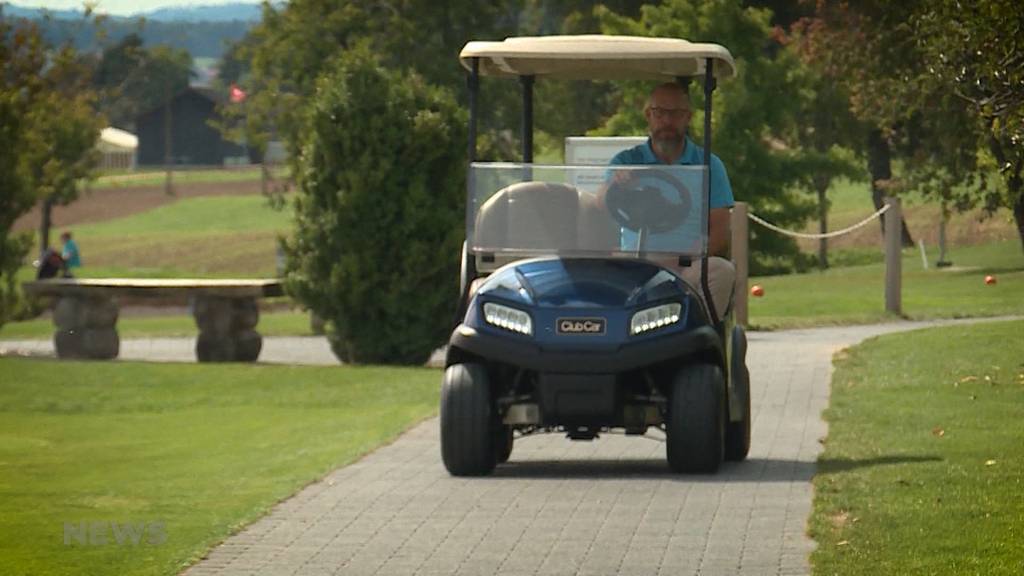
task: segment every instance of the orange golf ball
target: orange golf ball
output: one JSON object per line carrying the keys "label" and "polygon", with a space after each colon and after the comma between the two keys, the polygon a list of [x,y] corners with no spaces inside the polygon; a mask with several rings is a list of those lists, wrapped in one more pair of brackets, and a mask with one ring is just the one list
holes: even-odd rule
{"label": "orange golf ball", "polygon": [[758,285],[753,285],[750,291],[751,295],[758,297],[762,297],[764,294],[764,290],[762,286]]}
{"label": "orange golf ball", "polygon": [[995,276],[991,275],[987,275],[984,280],[986,285],[993,285],[997,283],[997,280]]}

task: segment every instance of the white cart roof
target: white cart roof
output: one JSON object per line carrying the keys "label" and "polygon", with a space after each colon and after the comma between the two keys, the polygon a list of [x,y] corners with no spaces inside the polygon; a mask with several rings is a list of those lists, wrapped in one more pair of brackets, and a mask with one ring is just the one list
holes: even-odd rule
{"label": "white cart roof", "polygon": [[705,72],[705,61],[709,58],[714,60],[714,74],[716,78],[728,78],[736,75],[735,62],[727,49],[720,45],[708,43],[692,43],[683,39],[624,36],[578,35],[570,36],[516,37],[500,41],[470,41],[460,52],[460,62],[469,71],[472,58],[479,58],[479,71],[482,76],[512,77],[526,75],[564,79],[641,79],[670,81],[678,77],[702,76]]}

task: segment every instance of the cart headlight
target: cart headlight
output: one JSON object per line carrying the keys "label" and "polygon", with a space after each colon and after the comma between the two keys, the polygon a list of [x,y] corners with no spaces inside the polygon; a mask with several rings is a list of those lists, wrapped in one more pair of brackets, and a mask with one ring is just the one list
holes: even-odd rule
{"label": "cart headlight", "polygon": [[482,306],[486,322],[492,325],[515,332],[527,335],[532,335],[532,322],[530,317],[527,313],[502,305],[491,303],[486,303]]}
{"label": "cart headlight", "polygon": [[666,326],[676,323],[680,320],[681,304],[677,303],[671,303],[657,306],[643,310],[634,314],[631,320],[630,335],[636,335],[644,333]]}

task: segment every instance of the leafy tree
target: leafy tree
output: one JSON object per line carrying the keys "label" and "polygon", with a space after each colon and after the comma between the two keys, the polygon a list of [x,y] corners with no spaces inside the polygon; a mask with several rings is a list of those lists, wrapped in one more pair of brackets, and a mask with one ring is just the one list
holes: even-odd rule
{"label": "leafy tree", "polygon": [[422,364],[445,339],[457,298],[458,252],[462,238],[465,162],[466,116],[448,91],[431,86],[418,74],[386,70],[365,45],[350,49],[329,64],[304,117],[297,176],[296,229],[284,245],[288,258],[286,285],[289,292],[329,323],[329,340],[336,355],[344,362]]}
{"label": "leafy tree", "polygon": [[[819,234],[828,233],[828,218],[829,202],[826,194],[834,180],[839,177],[862,181],[866,172],[859,167],[853,151],[859,148],[864,136],[865,128],[850,111],[848,94],[842,86],[833,81],[819,61],[808,58],[790,72],[798,86],[796,103],[801,107],[783,137],[783,141],[800,147],[803,152],[803,165],[800,171],[800,187],[817,194]],[[822,237],[819,241],[818,258],[819,269],[828,268],[828,240]],[[795,36],[784,36],[787,49],[799,54],[803,46],[797,29]]]}
{"label": "leafy tree", "polygon": [[[813,205],[795,189],[810,159],[800,147],[773,145],[798,118],[801,94],[791,72],[800,65],[789,52],[783,51],[769,24],[771,14],[767,10],[742,7],[738,2],[727,0],[700,2],[693,0],[668,0],[660,5],[644,5],[639,19],[626,18],[601,8],[598,12],[604,33],[685,38],[689,40],[714,42],[729,47],[739,70],[738,78],[724,81],[715,93],[713,149],[726,164],[733,189],[738,199],[748,201],[759,215],[782,226],[798,226],[813,212]],[[792,239],[752,227],[751,231],[752,269],[760,272],[799,264],[798,250]],[[641,134],[647,129],[641,110],[651,86],[633,83],[622,84],[620,109],[599,131],[604,134]],[[690,131],[699,143],[703,127],[703,90],[691,89],[694,113]]]}
{"label": "leafy tree", "polygon": [[216,80],[226,86],[238,83],[248,76],[251,72],[251,64],[246,55],[252,50],[252,36],[247,36],[228,46],[219,62]]}
{"label": "leafy tree", "polygon": [[[263,19],[251,32],[242,51],[251,61],[251,73],[241,84],[249,95],[245,107],[229,107],[223,111],[230,129],[245,131],[248,144],[262,150],[273,132],[283,138],[294,160],[301,136],[298,132],[303,102],[313,95],[317,80],[334,57],[362,43],[370,47],[387,67],[414,71],[430,82],[463,94],[464,76],[457,63],[457,53],[469,39],[500,38],[515,32],[519,12],[517,0],[479,3],[462,0],[415,0],[394,4],[384,4],[370,0],[343,2],[328,0],[294,0],[280,8],[265,3]],[[507,99],[505,91],[492,94],[486,85],[482,99],[493,103],[492,97]]]}
{"label": "leafy tree", "polygon": [[76,182],[90,175],[96,160],[95,146],[102,120],[93,110],[93,95],[88,88],[88,71],[69,47],[53,50],[48,49],[36,25],[28,21],[11,21],[0,17],[0,62],[5,72],[0,78],[0,147],[4,152],[0,157],[0,214],[0,323],[6,320],[17,301],[14,277],[31,245],[31,237],[26,234],[12,237],[11,228],[15,220],[30,209],[39,198],[45,201],[41,242],[44,249],[48,244],[48,207],[56,203],[71,202],[77,195]]}
{"label": "leafy tree", "polygon": [[[965,109],[973,121],[975,130],[966,133],[976,137],[975,146],[964,146],[977,163],[979,180],[976,186],[949,192],[950,199],[960,208],[980,204],[990,213],[1003,206],[1012,210],[1023,249],[1024,240],[1024,95],[1024,12],[1019,3],[1012,0],[981,0],[976,2],[940,1],[926,3],[915,19],[917,37],[932,86]],[[991,182],[987,176],[993,172],[1000,174],[996,182]],[[965,145],[962,138],[955,141],[955,145]]]}
{"label": "leafy tree", "polygon": [[144,47],[141,36],[133,34],[127,36],[115,45],[105,50],[95,72],[95,83],[101,95],[100,107],[113,125],[128,129],[132,129],[138,116],[163,104],[174,94],[187,87],[192,73],[192,58],[187,51],[166,46]]}
{"label": "leafy tree", "polygon": [[[872,198],[876,208],[881,208],[883,195],[898,195],[901,191],[913,189],[944,202],[950,201],[958,185],[970,182],[976,173],[976,164],[971,150],[974,130],[962,106],[957,104],[949,91],[929,79],[928,67],[913,27],[914,16],[930,3],[917,0],[897,3],[874,0],[854,4],[819,2],[814,16],[799,23],[804,41],[802,53],[806,61],[815,63],[826,76],[849,94],[851,112],[869,128],[862,148],[866,153],[871,180]],[[893,176],[892,159],[895,155],[901,160],[904,169],[900,179]],[[904,246],[913,243],[904,221],[902,233]]]}

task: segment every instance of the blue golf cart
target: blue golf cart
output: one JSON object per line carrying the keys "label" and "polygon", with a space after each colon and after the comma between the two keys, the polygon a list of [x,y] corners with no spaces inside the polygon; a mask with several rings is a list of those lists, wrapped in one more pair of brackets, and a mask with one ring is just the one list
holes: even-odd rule
{"label": "blue golf cart", "polygon": [[[611,430],[641,436],[655,429],[664,433],[669,467],[680,473],[715,473],[723,460],[743,460],[749,451],[751,420],[749,378],[745,363],[746,341],[743,329],[734,322],[731,305],[721,319],[714,312],[707,283],[712,93],[717,79],[735,75],[734,60],[724,47],[675,39],[602,36],[554,36],[467,43],[459,57],[468,74],[470,117],[466,242],[463,249],[460,311],[448,345],[440,408],[442,458],[447,470],[455,476],[485,475],[509,459],[516,439],[535,433],[562,433],[572,440],[590,441]],[[553,166],[533,163],[532,112],[533,86],[536,79],[640,79],[689,83],[691,76],[704,80],[704,163],[696,166]],[[522,92],[522,163],[475,163],[479,85],[483,77],[518,79]],[[674,271],[689,266],[703,267],[702,285],[690,286]]]}

